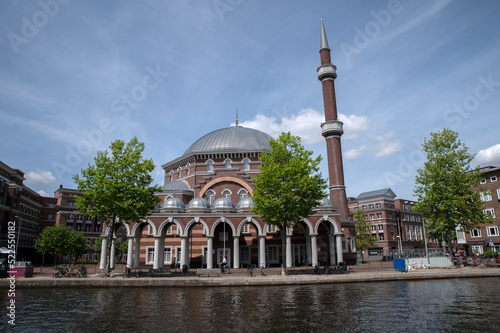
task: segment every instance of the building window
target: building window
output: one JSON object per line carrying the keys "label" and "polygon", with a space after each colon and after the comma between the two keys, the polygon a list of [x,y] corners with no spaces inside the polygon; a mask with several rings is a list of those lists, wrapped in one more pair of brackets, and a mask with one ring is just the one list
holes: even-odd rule
{"label": "building window", "polygon": [[277,231],[277,226],[275,225],[267,225],[268,231],[268,233],[276,233]]}
{"label": "building window", "polygon": [[497,177],[496,176],[492,176],[491,178],[490,176],[490,181],[492,182],[496,182],[497,181]]}
{"label": "building window", "polygon": [[381,203],[376,203],[376,208],[381,208]]}
{"label": "building window", "polygon": [[68,201],[68,206],[71,207],[75,207],[75,202],[71,202],[73,201],[69,202]]}
{"label": "building window", "polygon": [[227,198],[230,199],[231,199],[231,194],[232,194],[230,190],[228,189],[226,189],[222,191],[222,196]]}
{"label": "building window", "polygon": [[366,205],[362,205],[362,210],[367,210],[367,206]]}
{"label": "building window", "polygon": [[248,197],[248,193],[246,189],[240,189],[238,192],[240,202],[243,198],[244,198]]}
{"label": "building window", "polygon": [[372,233],[376,232],[376,225],[372,225],[371,228]]}
{"label": "building window", "polygon": [[485,184],[486,183],[486,179],[484,178],[482,178],[480,182],[480,184]]}
{"label": "building window", "polygon": [[164,264],[171,264],[172,262],[172,248],[170,247],[165,247],[164,250]]}
{"label": "building window", "polygon": [[378,229],[379,231],[383,231],[383,225],[381,224],[382,225],[378,225]]}
{"label": "building window", "polygon": [[500,200],[500,189],[497,189],[496,191],[497,195],[497,199]]}
{"label": "building window", "polygon": [[491,208],[483,210],[484,213],[488,215],[492,216],[492,218],[495,218],[495,213],[494,208]]}
{"label": "building window", "polygon": [[490,193],[486,192],[487,193],[481,192],[479,192],[481,201],[491,201],[492,199],[492,197]]}
{"label": "building window", "polygon": [[242,233],[250,233],[249,223],[245,223],[242,227],[241,232]]}
{"label": "building window", "polygon": [[240,259],[242,263],[250,264],[250,247],[245,245],[240,247]]}
{"label": "building window", "polygon": [[213,160],[210,159],[206,161],[207,167],[207,172],[213,172],[213,162],[214,164]]}
{"label": "building window", "polygon": [[186,173],[189,174],[190,174],[190,169],[191,167],[189,163],[188,163],[186,167],[186,171],[187,169]]}
{"label": "building window", "polygon": [[243,159],[243,170],[246,171],[250,170],[250,160],[248,158],[244,158],[246,159]]}
{"label": "building window", "polygon": [[374,205],[373,204],[369,204],[369,209],[374,209]]}
{"label": "building window", "polygon": [[231,168],[232,160],[231,162],[231,158],[230,160],[229,158],[225,160],[224,163],[225,168],[227,169]]}
{"label": "building window", "polygon": [[379,240],[384,240],[384,235],[385,234],[381,233],[379,235]]}
{"label": "building window", "polygon": [[147,247],[146,250],[146,264],[153,264],[154,262],[154,247]]}
{"label": "building window", "polygon": [[352,252],[356,252],[356,244],[355,239],[350,239],[351,246],[351,250]]}
{"label": "building window", "polygon": [[67,220],[69,221],[73,221],[74,217],[74,214],[73,213],[69,213],[68,216]]}
{"label": "building window", "polygon": [[408,208],[405,204],[403,207],[404,211],[408,211]]}
{"label": "building window", "polygon": [[487,236],[499,236],[498,229],[498,227],[496,226],[487,226],[486,229],[487,232]]}
{"label": "building window", "polygon": [[411,215],[413,216],[410,216],[410,221],[415,221],[415,216]]}
{"label": "building window", "polygon": [[470,233],[471,237],[481,237],[481,230],[479,229],[474,229],[470,231]]}
{"label": "building window", "polygon": [[482,254],[483,252],[483,247],[480,245],[473,245],[471,246],[472,250],[472,253],[475,254]]}
{"label": "building window", "polygon": [[73,230],[73,225],[71,224],[66,225],[68,226],[68,228],[70,231]]}
{"label": "building window", "polygon": [[268,245],[267,248],[267,259],[268,263],[273,264],[279,263],[279,252],[278,245]]}
{"label": "building window", "polygon": [[377,219],[382,219],[382,213],[377,213]]}
{"label": "building window", "polygon": [[210,206],[211,206],[214,204],[215,198],[214,200],[215,196],[215,192],[212,190],[208,190],[206,193],[206,199]]}

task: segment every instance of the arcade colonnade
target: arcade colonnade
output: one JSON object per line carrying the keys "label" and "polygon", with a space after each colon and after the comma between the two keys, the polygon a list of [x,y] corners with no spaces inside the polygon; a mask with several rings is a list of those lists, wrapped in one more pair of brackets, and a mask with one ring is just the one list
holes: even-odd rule
{"label": "arcade colonnade", "polygon": [[[228,244],[227,247],[231,252],[229,265],[236,268],[240,267],[240,237],[242,237],[242,229],[245,225],[250,223],[254,225],[257,231],[258,247],[258,267],[266,265],[266,238],[269,234],[269,229],[262,221],[258,222],[250,216],[235,225],[232,220],[223,216],[210,226],[202,218],[196,217],[185,225],[173,217],[169,217],[158,225],[149,219],[141,223],[123,224],[127,232],[128,247],[127,260],[127,266],[133,268],[139,268],[141,264],[140,259],[141,251],[145,252],[145,248],[141,248],[142,228],[150,226],[154,240],[154,257],[152,269],[162,269],[165,264],[164,251],[167,226],[174,224],[177,226],[177,234],[180,238],[180,268],[185,265],[190,266],[189,249],[190,228],[195,224],[203,224],[206,241],[206,249],[208,254],[206,260],[206,268],[212,268],[217,267],[217,262],[214,262],[214,240],[216,227],[220,224],[226,223],[226,230],[232,233],[233,244]],[[330,263],[336,263],[343,262],[343,249],[342,240],[343,234],[336,221],[331,217],[325,216],[312,223],[307,219],[303,220],[307,257],[307,264],[315,266],[319,263],[317,241],[319,225],[326,223],[328,232],[327,234],[329,259]],[[109,227],[107,227],[104,234],[101,249],[100,269],[105,269],[107,263]],[[293,229],[288,227],[286,236],[287,258],[287,268],[291,268],[293,264],[292,255],[292,247]],[[110,260],[114,268],[116,249],[116,235],[112,239]]]}

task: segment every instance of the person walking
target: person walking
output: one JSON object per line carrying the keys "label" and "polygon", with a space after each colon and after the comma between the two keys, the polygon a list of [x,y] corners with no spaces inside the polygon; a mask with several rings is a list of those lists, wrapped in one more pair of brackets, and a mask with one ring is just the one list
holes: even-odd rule
{"label": "person walking", "polygon": [[224,273],[225,267],[227,263],[225,256],[222,256],[222,260],[220,264],[221,272]]}

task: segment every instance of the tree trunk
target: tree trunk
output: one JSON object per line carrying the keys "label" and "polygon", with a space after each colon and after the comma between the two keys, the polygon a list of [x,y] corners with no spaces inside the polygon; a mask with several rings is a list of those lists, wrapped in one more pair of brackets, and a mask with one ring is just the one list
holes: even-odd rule
{"label": "tree trunk", "polygon": [[106,270],[109,271],[111,267],[111,255],[112,241],[114,232],[115,224],[115,220],[116,216],[113,216],[113,219],[110,226],[110,231],[108,237],[108,242],[107,246],[108,248],[107,255],[107,259]]}

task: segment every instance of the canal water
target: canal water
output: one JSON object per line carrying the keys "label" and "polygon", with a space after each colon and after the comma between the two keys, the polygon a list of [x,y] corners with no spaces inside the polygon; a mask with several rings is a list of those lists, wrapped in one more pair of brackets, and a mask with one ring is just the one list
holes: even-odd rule
{"label": "canal water", "polygon": [[[224,287],[98,288],[57,289],[47,288],[16,290],[16,328],[8,324],[4,313],[0,327],[1,332],[500,332],[500,278],[477,278],[415,281],[355,283],[315,285]],[[2,304],[7,304],[6,296]]]}

